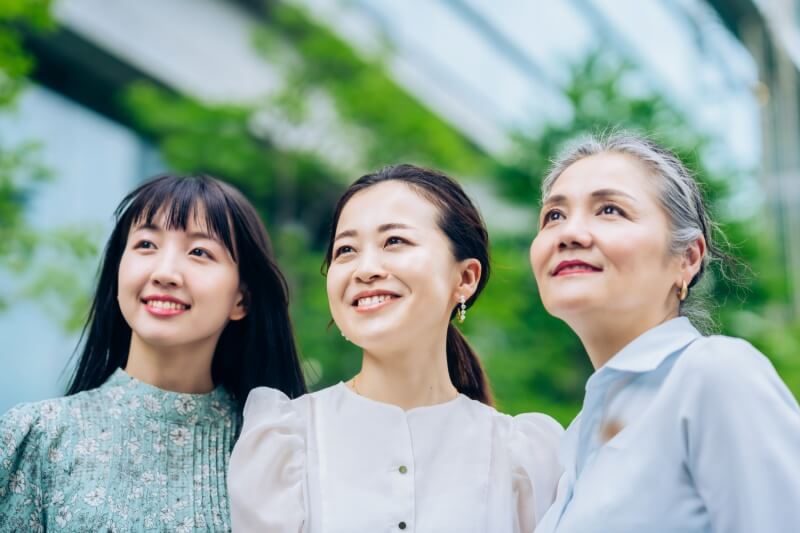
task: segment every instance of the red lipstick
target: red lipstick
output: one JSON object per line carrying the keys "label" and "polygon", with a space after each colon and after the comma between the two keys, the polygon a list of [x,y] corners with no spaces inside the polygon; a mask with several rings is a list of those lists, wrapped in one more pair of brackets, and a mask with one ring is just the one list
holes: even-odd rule
{"label": "red lipstick", "polygon": [[567,260],[559,263],[551,273],[552,276],[563,276],[595,273],[602,271],[602,269],[580,260]]}

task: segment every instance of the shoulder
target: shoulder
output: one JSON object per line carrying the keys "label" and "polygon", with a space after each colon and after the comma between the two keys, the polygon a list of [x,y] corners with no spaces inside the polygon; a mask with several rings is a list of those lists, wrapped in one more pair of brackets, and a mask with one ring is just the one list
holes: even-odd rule
{"label": "shoulder", "polygon": [[524,413],[513,416],[499,412],[495,408],[470,399],[470,407],[476,415],[490,418],[495,429],[508,443],[548,448],[555,448],[564,432],[564,428],[552,417],[543,413],[533,412]]}
{"label": "shoulder", "polygon": [[302,419],[307,419],[313,403],[331,401],[339,392],[339,386],[335,385],[312,393],[308,393],[293,399],[289,398],[286,394],[277,389],[266,387],[258,387],[251,390],[247,398],[243,412],[245,421],[257,419],[271,418],[298,417]]}
{"label": "shoulder", "polygon": [[71,408],[75,402],[70,396],[31,403],[18,404],[0,417],[0,480],[20,468],[27,468],[37,464],[42,453],[50,447],[50,442],[71,427]]}
{"label": "shoulder", "polygon": [[680,357],[675,368],[683,378],[716,388],[744,384],[761,379],[779,379],[775,370],[768,358],[749,343],[743,339],[724,336],[711,336],[700,338],[690,345]]}
{"label": "shoulder", "polygon": [[259,387],[251,390],[247,398],[243,412],[243,432],[249,431],[256,427],[264,428],[269,427],[276,429],[280,427],[298,434],[304,433],[311,417],[314,403],[319,402],[326,403],[334,400],[333,396],[337,394],[337,386],[333,386],[292,399],[279,390],[267,387]]}
{"label": "shoulder", "polygon": [[675,365],[676,377],[680,380],[683,399],[694,411],[698,409],[709,414],[733,410],[742,413],[758,414],[765,408],[774,409],[779,407],[797,411],[797,403],[792,394],[783,382],[768,358],[745,340],[723,336],[701,337],[687,348]]}
{"label": "shoulder", "polygon": [[68,424],[80,402],[76,400],[74,396],[70,396],[28,403],[19,404],[8,411],[0,417],[0,439],[6,442],[10,435],[41,437],[55,431],[61,426]]}

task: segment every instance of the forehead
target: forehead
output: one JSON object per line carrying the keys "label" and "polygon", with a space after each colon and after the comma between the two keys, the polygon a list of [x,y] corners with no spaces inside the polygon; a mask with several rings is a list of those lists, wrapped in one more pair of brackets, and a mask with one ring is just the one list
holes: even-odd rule
{"label": "forehead", "polygon": [[589,196],[593,191],[603,189],[615,189],[626,193],[635,198],[655,200],[657,195],[655,182],[647,168],[632,156],[611,152],[607,152],[583,158],[566,168],[552,186],[547,196],[562,195],[569,197]]}
{"label": "forehead", "polygon": [[366,230],[382,224],[393,223],[403,223],[419,228],[438,228],[437,219],[439,214],[437,207],[428,200],[411,186],[399,181],[387,181],[367,188],[355,194],[347,203],[340,214],[337,230],[358,229]]}
{"label": "forehead", "polygon": [[154,226],[169,231],[201,232],[214,236],[219,236],[220,231],[212,217],[202,202],[198,201],[188,206],[169,203],[156,207],[145,208],[135,215],[132,220],[130,231],[134,231],[143,226]]}

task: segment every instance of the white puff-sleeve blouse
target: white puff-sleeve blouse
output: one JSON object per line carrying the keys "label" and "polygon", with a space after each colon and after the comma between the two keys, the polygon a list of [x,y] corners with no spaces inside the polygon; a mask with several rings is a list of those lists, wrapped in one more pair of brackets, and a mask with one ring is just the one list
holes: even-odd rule
{"label": "white puff-sleeve blouse", "polygon": [[557,446],[564,429],[550,417],[533,413],[511,417],[463,395],[441,404],[407,410],[361,397],[342,383],[291,401],[277,390],[262,387],[251,391],[245,406],[243,430],[231,456],[228,483],[232,509],[232,523],[234,532],[372,533],[387,532],[530,533],[552,502],[561,470],[557,458]]}

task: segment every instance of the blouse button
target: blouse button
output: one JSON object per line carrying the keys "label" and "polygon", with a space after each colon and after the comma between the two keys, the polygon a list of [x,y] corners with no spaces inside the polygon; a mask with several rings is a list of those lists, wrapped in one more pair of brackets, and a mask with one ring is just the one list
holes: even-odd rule
{"label": "blouse button", "polygon": [[404,465],[403,465],[399,467],[399,473],[404,474],[406,474],[408,470],[406,466]]}
{"label": "blouse button", "polygon": [[401,521],[398,525],[399,529],[404,530],[405,530],[407,526],[405,522],[403,521]]}

